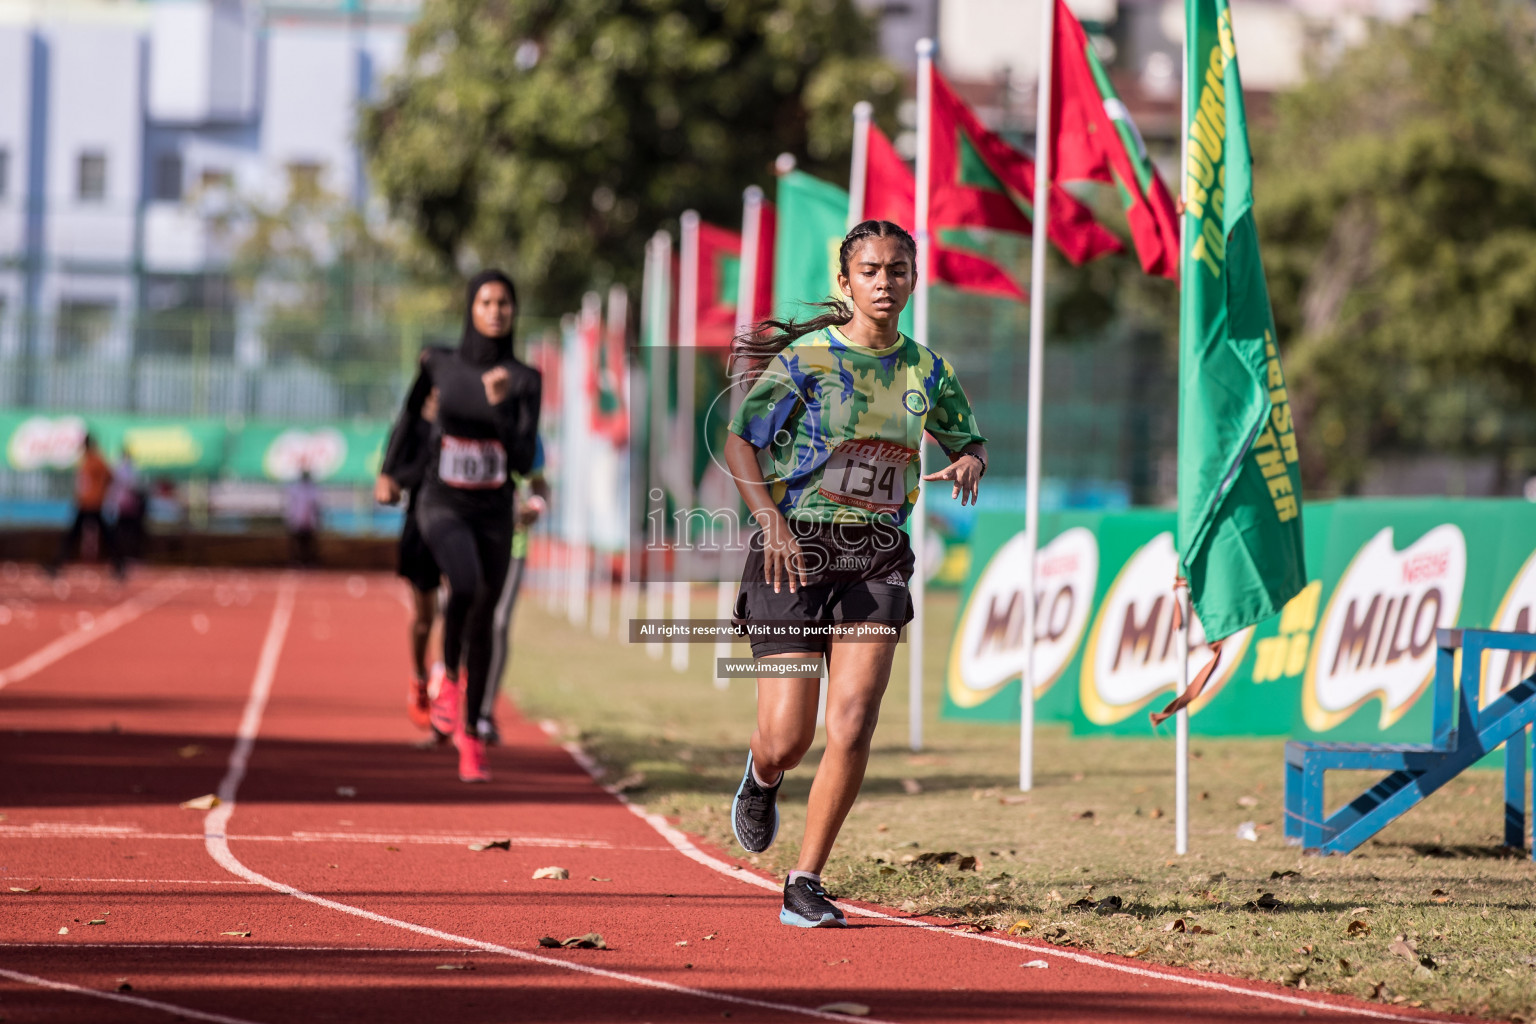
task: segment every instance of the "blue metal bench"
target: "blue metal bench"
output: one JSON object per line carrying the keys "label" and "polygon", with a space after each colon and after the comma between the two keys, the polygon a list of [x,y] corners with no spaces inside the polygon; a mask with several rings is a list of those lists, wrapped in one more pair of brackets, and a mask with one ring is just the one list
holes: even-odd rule
{"label": "blue metal bench", "polygon": [[[1530,727],[1536,722],[1536,674],[1517,684],[1484,709],[1479,707],[1485,651],[1536,652],[1536,634],[1467,629],[1436,631],[1437,655],[1433,686],[1433,735],[1431,744],[1387,744],[1288,742],[1285,749],[1285,837],[1311,854],[1348,853],[1501,744],[1505,743],[1505,845],[1524,849],[1527,765]],[[1324,810],[1324,775],[1329,770],[1380,770],[1392,773],[1329,816]],[[1461,649],[1461,686],[1456,686],[1457,649]]]}

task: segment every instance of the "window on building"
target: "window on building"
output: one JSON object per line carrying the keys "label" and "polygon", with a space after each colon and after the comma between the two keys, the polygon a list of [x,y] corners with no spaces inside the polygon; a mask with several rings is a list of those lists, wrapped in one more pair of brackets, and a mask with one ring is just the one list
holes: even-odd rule
{"label": "window on building", "polygon": [[162,153],[156,157],[154,168],[153,197],[159,201],[179,202],[183,196],[183,162],[179,153]]}
{"label": "window on building", "polygon": [[292,162],[287,165],[291,198],[299,199],[317,196],[320,190],[320,182],[322,167],[318,162]]}
{"label": "window on building", "polygon": [[111,332],[115,313],[115,306],[108,302],[81,300],[66,300],[60,303],[56,324],[55,350],[57,357],[67,359],[88,356],[96,352],[104,344]]}
{"label": "window on building", "polygon": [[77,198],[82,201],[100,201],[106,198],[107,163],[105,154],[99,151],[86,151],[79,156],[77,172]]}
{"label": "window on building", "polygon": [[8,199],[9,171],[9,149],[0,146],[0,200]]}

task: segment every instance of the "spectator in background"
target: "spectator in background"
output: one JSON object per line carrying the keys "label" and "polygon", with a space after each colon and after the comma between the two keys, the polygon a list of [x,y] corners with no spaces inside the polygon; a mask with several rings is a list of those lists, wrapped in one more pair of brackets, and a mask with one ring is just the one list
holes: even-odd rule
{"label": "spectator in background", "polygon": [[47,570],[55,576],[81,543],[87,527],[92,528],[98,540],[98,549],[106,554],[112,565],[115,574],[120,580],[125,574],[125,566],[113,531],[103,519],[102,512],[114,476],[91,435],[87,433],[82,440],[82,455],[76,470],[74,490],[75,514],[71,525],[63,537],[56,558]]}
{"label": "spectator in background", "polygon": [[317,534],[321,526],[322,508],[320,492],[307,467],[301,470],[299,477],[287,485],[284,496],[284,520],[289,534],[291,562],[300,567],[311,567],[317,564]]}
{"label": "spectator in background", "polygon": [[117,544],[125,561],[141,559],[143,551],[144,523],[148,496],[132,459],[129,447],[125,444],[117,465],[114,470],[109,504],[116,512],[115,528]]}

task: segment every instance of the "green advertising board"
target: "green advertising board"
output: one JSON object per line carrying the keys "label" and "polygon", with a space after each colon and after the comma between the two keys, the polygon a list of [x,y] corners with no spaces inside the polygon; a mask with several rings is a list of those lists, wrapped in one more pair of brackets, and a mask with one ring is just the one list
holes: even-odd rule
{"label": "green advertising board", "polygon": [[[1343,741],[1424,742],[1429,737],[1431,708],[1425,698],[1434,667],[1434,629],[1459,626],[1536,632],[1536,512],[1527,501],[1403,499],[1312,503],[1303,511],[1309,584],[1280,614],[1230,639],[1205,695],[1193,706],[1192,732],[1209,735],[1282,735]],[[1037,720],[1069,723],[1075,733],[1146,735],[1152,731],[1146,712],[1170,698],[1178,670],[1172,613],[1175,566],[1172,512],[1137,510],[1117,513],[1061,513],[1042,516],[1037,581]],[[1023,518],[1018,513],[983,513],[973,536],[973,557],[948,662],[943,714],[952,719],[1015,722],[1018,712],[1022,636]],[[1536,659],[1493,654],[1485,659],[1483,704],[1536,669]],[[1192,627],[1190,666],[1196,671],[1211,657],[1197,621]]]}
{"label": "green advertising board", "polygon": [[390,425],[379,422],[294,425],[250,422],[236,427],[215,419],[183,419],[44,412],[0,412],[0,447],[6,468],[19,471],[68,471],[78,462],[82,438],[89,431],[110,460],[116,460],[126,448],[141,472],[158,476],[201,477],[221,476],[250,480],[285,481],[297,478],[301,467],[308,467],[318,481],[335,484],[367,485],[377,473]]}
{"label": "green advertising board", "polygon": [[109,459],[115,460],[126,448],[140,471],[157,475],[190,476],[217,474],[223,463],[228,431],[222,422],[206,419],[141,418],[117,415],[0,412],[0,430],[6,467],[17,470],[59,470],[71,468],[78,459],[81,440],[89,431]]}
{"label": "green advertising board", "polygon": [[285,482],[296,478],[306,468],[317,482],[336,484],[365,484],[371,482],[378,472],[389,430],[388,424],[349,425],[344,424],[288,425],[252,423],[245,426],[234,439],[227,462],[227,474],[236,478]]}

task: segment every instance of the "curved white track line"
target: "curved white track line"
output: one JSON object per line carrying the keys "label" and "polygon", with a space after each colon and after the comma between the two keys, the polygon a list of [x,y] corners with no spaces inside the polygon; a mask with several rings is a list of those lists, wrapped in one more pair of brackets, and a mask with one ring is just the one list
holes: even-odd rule
{"label": "curved white track line", "polygon": [[158,584],[151,589],[128,599],[91,619],[89,626],[82,626],[55,639],[37,651],[0,672],[0,689],[4,689],[7,685],[25,680],[70,654],[124,626],[167,600],[186,586],[184,582],[177,580]]}
{"label": "curved white track line", "polygon": [[[1246,987],[1209,979],[1157,971],[1056,947],[1002,938],[994,935],[958,931],[917,919],[897,917],[883,912],[844,903],[847,913],[930,931],[952,937],[1005,946],[1149,979],[1303,1007],[1310,1010],[1328,1011],[1368,1018],[1421,1024],[1447,1018],[1428,1015],[1411,1016]],[[736,880],[778,893],[782,890],[779,884],[715,857],[699,849],[686,834],[675,828],[660,815],[650,814],[612,786],[602,787],[663,837],[680,853],[689,859]],[[587,752],[574,742],[561,742],[561,746],[597,782],[606,772]],[[559,728],[551,721],[540,724],[548,736],[556,737]]]}
{"label": "curved white track line", "polygon": [[[338,912],[438,940],[531,963],[563,969],[624,983],[703,999],[833,1021],[847,1022],[848,1016],[805,1007],[684,986],[638,975],[556,959],[404,921],[321,897],[271,879],[246,867],[230,851],[226,829],[236,807],[236,795],[245,775],[271,689],[279,657],[292,616],[295,590],[291,582],[280,588],[248,698],[225,775],[217,791],[221,803],[206,815],[204,827],[205,849],[214,860],[232,874],[277,892]],[[872,1017],[869,1024],[891,1024]]]}
{"label": "curved white track line", "polygon": [[120,993],[97,990],[1,968],[0,977],[38,987],[87,996],[164,1012],[178,1017],[209,1022],[213,1024],[256,1024],[248,1020],[200,1011],[173,1004]]}

